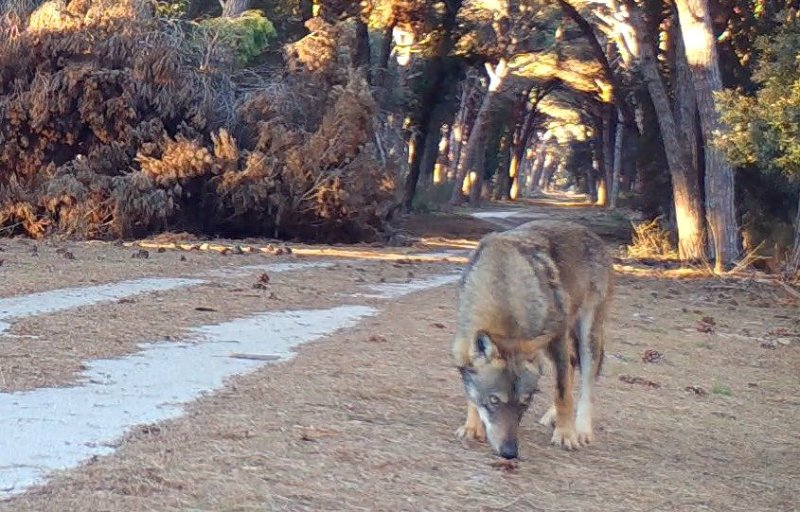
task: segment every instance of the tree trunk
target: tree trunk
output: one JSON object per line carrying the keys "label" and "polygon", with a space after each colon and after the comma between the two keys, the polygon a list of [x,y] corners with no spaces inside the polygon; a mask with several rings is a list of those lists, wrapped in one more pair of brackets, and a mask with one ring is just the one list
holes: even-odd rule
{"label": "tree trunk", "polygon": [[694,83],[701,128],[704,137],[706,209],[709,227],[714,244],[715,262],[715,271],[720,272],[729,267],[740,255],[740,246],[735,208],[734,186],[735,178],[734,169],[725,159],[721,151],[714,147],[711,143],[715,131],[722,127],[715,105],[713,93],[722,89],[722,84],[715,40],[708,10],[708,0],[676,0],[686,56],[694,78]]}
{"label": "tree trunk", "polygon": [[470,201],[475,204],[480,203],[483,181],[483,171],[475,165],[479,158],[478,153],[484,150],[485,141],[489,118],[500,89],[509,71],[506,60],[501,59],[497,66],[487,63],[486,68],[489,75],[489,84],[487,92],[483,99],[465,149],[464,158],[464,166],[467,172],[475,171],[474,178],[470,184]]}
{"label": "tree trunk", "polygon": [[614,144],[613,170],[612,175],[610,196],[608,205],[610,209],[615,209],[619,198],[620,179],[623,161],[623,143],[625,135],[625,130],[622,113],[617,109],[618,116]]}
{"label": "tree trunk", "polygon": [[496,178],[494,196],[495,200],[508,200],[511,184],[511,167],[513,148],[513,140],[508,139],[515,137],[516,123],[501,137],[498,147],[498,153],[502,152],[503,156],[498,165],[496,171]]}
{"label": "tree trunk", "polygon": [[599,157],[602,158],[602,168],[598,178],[598,184],[597,205],[602,206],[608,206],[610,201],[609,196],[611,194],[613,175],[613,165],[614,140],[613,136],[615,129],[612,117],[613,107],[603,104],[601,107],[601,122],[600,153]]}
{"label": "tree trunk", "polygon": [[314,3],[313,0],[299,0],[299,8],[301,16],[301,19],[304,23],[313,17],[313,7]]}
{"label": "tree trunk", "polygon": [[790,261],[790,277],[800,277],[797,272],[800,272],[800,192],[798,196],[797,210],[794,225],[794,235],[792,253]]}
{"label": "tree trunk", "polygon": [[414,156],[410,164],[409,171],[405,185],[403,205],[406,212],[411,212],[413,205],[413,200],[419,178],[424,148],[431,122],[433,112],[437,103],[445,96],[444,91],[446,84],[446,72],[444,68],[444,58],[449,55],[453,45],[452,33],[457,23],[457,15],[463,0],[456,0],[446,4],[446,12],[443,24],[443,31],[434,54],[429,59],[427,69],[428,85],[423,93],[418,111],[414,143],[415,149]]}
{"label": "tree trunk", "polygon": [[421,163],[420,176],[426,180],[432,180],[434,168],[439,155],[439,151],[441,142],[441,133],[442,127],[439,121],[433,121],[428,131],[428,135],[425,144],[425,149]]}
{"label": "tree trunk", "polygon": [[358,68],[363,66],[369,83],[372,83],[370,68],[371,55],[369,30],[366,22],[360,15],[356,21],[356,27],[357,45],[354,57],[354,66]]}
{"label": "tree trunk", "polygon": [[461,199],[461,185],[465,179],[466,171],[464,167],[464,150],[474,123],[474,105],[478,100],[481,94],[480,87],[475,79],[468,74],[463,84],[459,111],[451,134],[450,167],[447,174],[457,185],[453,190],[450,202],[455,203]]}
{"label": "tree trunk", "polygon": [[511,158],[510,171],[512,183],[509,198],[513,200],[519,198],[521,187],[520,181],[521,173],[521,165],[524,160],[525,152],[529,145],[533,134],[536,121],[539,102],[546,96],[549,91],[542,91],[537,89],[535,98],[533,103],[527,105],[521,131],[512,152]]}
{"label": "tree trunk", "polygon": [[696,169],[691,166],[685,147],[680,142],[679,135],[667,93],[659,71],[654,48],[650,35],[646,29],[639,8],[629,3],[630,14],[639,42],[640,60],[639,64],[649,93],[654,106],[661,134],[668,165],[672,179],[673,195],[678,235],[678,248],[679,256],[682,261],[696,261],[704,259],[706,242],[701,200]]}
{"label": "tree trunk", "polygon": [[702,164],[699,160],[699,149],[697,145],[698,136],[697,129],[697,106],[693,80],[686,56],[684,45],[679,26],[673,27],[675,45],[674,46],[674,63],[675,67],[674,78],[674,113],[676,124],[680,129],[682,134],[682,142],[687,148],[693,167],[699,170]]}
{"label": "tree trunk", "polygon": [[371,75],[373,79],[373,85],[387,86],[386,80],[389,75],[389,62],[391,54],[393,42],[393,32],[396,24],[392,22],[385,28],[382,39],[380,55]]}
{"label": "tree trunk", "polygon": [[438,145],[438,150],[433,169],[433,184],[438,185],[444,183],[446,176],[446,171],[449,167],[450,149],[452,127],[452,123],[443,126]]}
{"label": "tree trunk", "polygon": [[540,185],[544,169],[547,152],[547,142],[543,140],[538,143],[534,160],[531,170],[531,177],[528,189],[528,196],[533,195],[533,193],[541,189]]}
{"label": "tree trunk", "polygon": [[223,4],[222,13],[222,17],[236,17],[240,15],[248,9],[250,1],[248,0],[225,0]]}

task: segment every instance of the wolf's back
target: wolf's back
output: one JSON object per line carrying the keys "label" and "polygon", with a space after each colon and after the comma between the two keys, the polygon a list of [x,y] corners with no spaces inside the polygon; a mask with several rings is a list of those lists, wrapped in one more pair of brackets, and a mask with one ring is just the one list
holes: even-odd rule
{"label": "wolf's back", "polygon": [[505,343],[512,351],[514,343],[546,335],[556,335],[564,332],[568,320],[587,299],[603,302],[611,292],[612,282],[610,257],[601,239],[587,228],[571,222],[544,220],[529,222],[506,232],[490,234],[481,240],[462,275],[459,297],[458,322],[454,353],[458,362],[465,362],[476,332],[482,330]]}

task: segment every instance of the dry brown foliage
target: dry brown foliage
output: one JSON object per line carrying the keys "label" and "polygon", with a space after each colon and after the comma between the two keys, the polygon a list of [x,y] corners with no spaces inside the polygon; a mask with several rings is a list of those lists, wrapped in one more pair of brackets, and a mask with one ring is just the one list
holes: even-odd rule
{"label": "dry brown foliage", "polygon": [[[208,49],[186,33],[190,28],[153,17],[148,4],[138,0],[74,0],[63,6],[58,2],[46,2],[27,17],[9,10],[0,19],[0,233],[22,233],[38,238],[56,232],[78,237],[102,238],[139,236],[168,229],[182,229],[211,234],[260,235],[346,241],[373,239],[382,232],[386,216],[396,199],[391,162],[379,161],[373,143],[377,109],[365,79],[349,67],[349,26],[325,25],[289,49],[285,76],[264,78],[261,88],[238,89],[222,67],[209,66]],[[310,55],[319,57],[317,65],[310,65]]]}
{"label": "dry brown foliage", "polygon": [[636,258],[677,259],[677,253],[671,239],[670,232],[662,227],[660,217],[652,220],[639,223],[633,225],[632,244],[627,246],[627,252],[629,257]]}

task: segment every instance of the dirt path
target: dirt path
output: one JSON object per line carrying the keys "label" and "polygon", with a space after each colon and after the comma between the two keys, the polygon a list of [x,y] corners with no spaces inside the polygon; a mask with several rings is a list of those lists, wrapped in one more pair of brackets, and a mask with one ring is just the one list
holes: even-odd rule
{"label": "dirt path", "polygon": [[[192,253],[193,269],[181,268],[178,252],[156,253],[150,261],[131,260],[132,248],[76,244],[75,268],[54,283],[24,261],[25,250],[5,244],[3,272],[14,273],[14,285],[0,285],[0,298],[76,285],[144,277],[205,277],[207,282],[193,287],[155,292],[41,315],[5,319],[11,329],[0,337],[0,367],[6,380],[1,395],[25,402],[25,394],[7,394],[52,385],[75,387],[83,364],[98,357],[120,359],[142,349],[137,342],[183,340],[192,327],[220,323],[254,314],[354,305],[375,311],[352,324],[299,346],[294,359],[272,362],[265,358],[218,390],[189,403],[183,415],[139,426],[80,467],[55,474],[44,484],[0,502],[0,511],[459,510],[796,511],[800,488],[800,325],[798,305],[772,287],[705,279],[675,279],[647,272],[621,273],[608,334],[609,358],[598,385],[597,410],[598,443],[574,454],[547,446],[549,432],[534,421],[550,398],[541,397],[523,423],[520,463],[510,470],[499,467],[485,445],[461,445],[452,434],[463,420],[464,400],[448,350],[454,328],[455,285],[434,282],[459,267],[451,262],[423,263],[370,260],[368,255],[465,249],[468,243],[446,243],[437,237],[426,246],[397,249],[363,248],[362,259],[335,259],[333,266],[270,273],[268,288],[256,288],[261,271],[213,275],[217,268],[294,261],[298,258],[261,259]],[[610,232],[615,220],[596,210],[541,204],[527,205],[527,213],[575,218]],[[444,229],[460,220],[439,218],[422,225]],[[20,420],[18,411],[8,408],[0,426]],[[487,229],[479,222],[462,231],[473,238]],[[0,471],[15,463],[0,456]],[[322,256],[301,261],[331,262]]]}

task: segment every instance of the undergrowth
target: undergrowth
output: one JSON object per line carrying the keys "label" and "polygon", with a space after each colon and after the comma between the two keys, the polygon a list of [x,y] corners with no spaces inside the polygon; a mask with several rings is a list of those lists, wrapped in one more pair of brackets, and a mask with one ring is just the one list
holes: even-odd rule
{"label": "undergrowth", "polygon": [[[380,238],[388,215],[395,204],[395,163],[375,149],[375,132],[379,124],[378,109],[364,77],[350,65],[355,33],[347,24],[326,25],[286,50],[286,69],[258,75],[255,86],[241,87],[232,77],[230,57],[251,59],[264,40],[227,38],[228,24],[216,36],[214,24],[204,24],[199,38],[197,26],[157,17],[147,1],[73,0],[65,4],[47,1],[29,15],[18,9],[5,9],[0,20],[0,234],[24,234],[37,238],[56,233],[83,238],[137,237],[168,229],[231,235],[262,235],[325,241],[353,241]],[[270,27],[248,18],[251,33],[266,34]]]}

